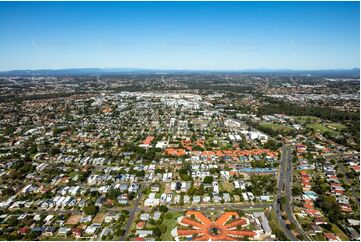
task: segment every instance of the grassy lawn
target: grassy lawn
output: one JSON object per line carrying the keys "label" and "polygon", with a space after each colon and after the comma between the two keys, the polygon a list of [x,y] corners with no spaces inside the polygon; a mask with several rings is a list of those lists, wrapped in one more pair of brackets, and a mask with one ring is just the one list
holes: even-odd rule
{"label": "grassy lawn", "polygon": [[74,172],[70,172],[68,176],[72,178],[73,178],[79,173],[72,171]]}
{"label": "grassy lawn", "polygon": [[[315,172],[312,170],[302,170],[304,172],[310,175],[311,175]],[[301,173],[301,170],[295,170],[294,173],[295,175],[299,177]]]}
{"label": "grassy lawn", "polygon": [[337,236],[343,241],[348,241],[350,240],[338,226],[334,224],[332,224],[332,230],[336,235]]}
{"label": "grassy lawn", "polygon": [[[268,204],[272,205],[274,203],[273,196],[270,196],[270,201],[264,201],[258,200],[255,202],[251,202],[256,205],[259,204]],[[250,202],[246,203],[250,205],[248,206],[252,206],[252,204]]]}
{"label": "grassy lawn", "polygon": [[292,116],[292,118],[302,124],[307,123],[318,123],[321,119],[317,117],[313,116]]}
{"label": "grassy lawn", "polygon": [[206,137],[205,146],[208,147],[213,147],[211,146],[215,144],[212,142],[217,141],[218,144],[218,140],[214,137],[208,137],[207,139]]}
{"label": "grassy lawn", "polygon": [[172,214],[172,218],[171,219],[167,219],[164,217],[162,224],[166,226],[167,226],[167,228],[166,232],[162,234],[161,239],[163,241],[172,241],[174,240],[172,236],[171,235],[171,231],[177,224],[177,218],[183,214],[179,212],[174,212],[168,211],[167,214]]}
{"label": "grassy lawn", "polygon": [[232,183],[228,182],[223,182],[222,185],[224,190],[228,190],[226,191],[230,192],[234,190],[234,185]]}
{"label": "grassy lawn", "polygon": [[318,235],[312,236],[312,238],[316,241],[326,241],[325,237],[320,234],[316,234]]}
{"label": "grassy lawn", "polygon": [[[283,234],[283,233],[280,226],[274,210],[273,210],[266,212],[267,217],[269,221],[269,225],[272,231],[272,233],[279,233]],[[282,240],[283,238],[278,238]],[[286,239],[285,235],[284,238],[284,239]]]}
{"label": "grassy lawn", "polygon": [[267,122],[262,122],[258,124],[261,126],[261,127],[271,129],[277,132],[281,132],[282,134],[282,132],[286,133],[292,131],[293,129],[294,128],[285,125],[269,123]]}
{"label": "grassy lawn", "polygon": [[302,218],[298,216],[296,216],[298,220],[298,222],[302,225],[312,223],[312,219],[308,217],[304,217]]}
{"label": "grassy lawn", "polygon": [[280,230],[279,226],[278,219],[277,221],[276,214],[272,211],[271,211],[268,213],[269,217],[269,223],[271,228],[274,227],[278,227]]}
{"label": "grassy lawn", "polygon": [[324,133],[328,132],[332,135],[338,135],[339,133],[339,132],[326,127],[324,124],[318,123],[320,124],[314,123],[316,124],[309,124],[306,126],[316,131],[317,132]]}
{"label": "grassy lawn", "polygon": [[73,237],[69,236],[68,237],[60,236],[56,236],[52,237],[47,237],[41,238],[41,240],[52,241],[63,241],[70,240],[74,240]]}
{"label": "grassy lawn", "polygon": [[242,211],[253,212],[264,212],[265,209],[263,208],[246,208],[241,210],[244,210]]}
{"label": "grassy lawn", "polygon": [[336,123],[329,123],[331,124],[326,124],[326,126],[331,128],[332,129],[338,130],[342,130],[346,128],[346,126],[342,124]]}

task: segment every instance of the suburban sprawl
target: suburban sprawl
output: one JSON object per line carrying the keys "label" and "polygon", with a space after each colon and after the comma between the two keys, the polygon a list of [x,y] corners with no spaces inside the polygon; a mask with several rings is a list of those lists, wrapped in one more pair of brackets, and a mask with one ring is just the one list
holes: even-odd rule
{"label": "suburban sprawl", "polygon": [[0,240],[130,240],[134,241],[233,240],[275,241],[279,240],[336,241],[360,240],[360,161],[359,78],[308,75],[216,73],[162,73],[142,74],[129,73],[108,75],[1,75],[0,80]]}

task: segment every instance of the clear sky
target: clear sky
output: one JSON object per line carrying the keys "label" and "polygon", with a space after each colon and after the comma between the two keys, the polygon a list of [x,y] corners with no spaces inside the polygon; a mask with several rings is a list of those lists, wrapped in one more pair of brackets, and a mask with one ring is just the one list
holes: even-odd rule
{"label": "clear sky", "polygon": [[359,2],[59,2],[0,2],[0,70],[22,69],[99,67],[181,69],[236,70],[265,68],[270,69],[278,69],[282,68],[297,69],[355,68],[360,66],[360,10]]}

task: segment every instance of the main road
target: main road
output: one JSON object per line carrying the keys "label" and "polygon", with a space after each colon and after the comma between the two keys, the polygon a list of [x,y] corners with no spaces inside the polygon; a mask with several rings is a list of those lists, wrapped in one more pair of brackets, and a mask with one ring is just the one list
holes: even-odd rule
{"label": "main road", "polygon": [[[263,208],[271,206],[275,208],[277,217],[282,230],[288,239],[294,241],[299,240],[291,231],[286,225],[286,221],[282,218],[281,209],[281,200],[283,193],[287,199],[284,207],[288,218],[296,227],[296,231],[300,234],[302,234],[305,240],[310,240],[309,236],[304,232],[299,224],[295,218],[292,211],[292,190],[291,186],[292,182],[292,151],[290,147],[284,145],[281,150],[281,154],[279,176],[278,183],[277,198],[275,204],[255,204],[251,206],[254,208]],[[131,209],[127,223],[125,227],[125,231],[123,236],[121,236],[120,240],[125,240],[130,231],[132,223],[135,217],[136,213],[139,209],[139,205],[142,196],[142,192],[145,187],[143,183],[137,194],[136,200],[134,204],[133,209]],[[183,211],[187,209],[197,209],[202,210],[217,209],[225,206],[224,204],[219,206],[216,205],[204,207],[201,206],[197,207],[169,207],[170,210],[177,211]],[[235,204],[229,206],[235,209],[241,209],[250,208],[250,205],[245,205]]]}
{"label": "main road", "polygon": [[278,184],[276,206],[275,204],[276,210],[276,214],[279,221],[279,223],[283,232],[288,239],[294,241],[298,240],[297,238],[286,226],[285,220],[282,218],[281,209],[281,200],[283,192],[285,185],[286,176],[285,175],[285,169],[287,164],[287,160],[289,157],[289,148],[284,145],[282,148],[281,155],[280,164],[279,175]]}
{"label": "main road", "polygon": [[289,226],[287,229],[285,221],[282,217],[281,210],[281,200],[283,193],[286,198],[286,202],[284,208],[288,218],[290,222],[294,224],[297,232],[302,235],[304,240],[310,240],[309,236],[305,233],[293,214],[292,203],[292,176],[293,178],[292,169],[292,151],[290,147],[283,145],[281,152],[281,164],[279,174],[278,186],[276,208],[276,213],[280,223],[282,229],[286,236],[291,240],[298,240],[298,238],[290,231]]}

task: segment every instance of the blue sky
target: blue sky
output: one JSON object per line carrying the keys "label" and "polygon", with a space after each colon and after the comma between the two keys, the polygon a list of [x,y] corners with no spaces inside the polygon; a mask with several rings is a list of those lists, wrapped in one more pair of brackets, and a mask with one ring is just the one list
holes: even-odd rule
{"label": "blue sky", "polygon": [[268,69],[319,69],[360,67],[360,23],[359,2],[47,2],[0,2],[0,70],[53,68],[112,67],[124,67],[172,69],[187,69],[234,70],[267,68]]}

